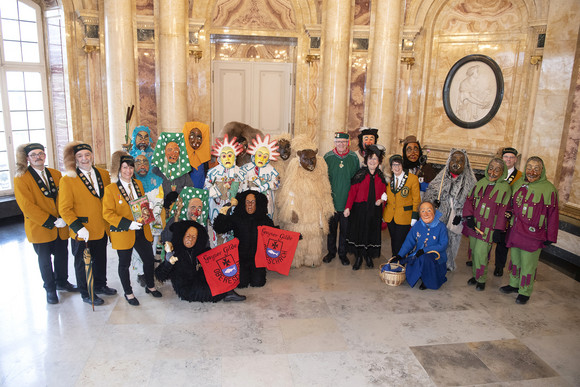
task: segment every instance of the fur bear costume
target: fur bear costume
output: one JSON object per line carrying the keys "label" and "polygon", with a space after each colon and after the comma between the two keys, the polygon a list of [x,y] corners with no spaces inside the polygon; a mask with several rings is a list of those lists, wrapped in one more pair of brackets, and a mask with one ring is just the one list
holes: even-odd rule
{"label": "fur bear costume", "polygon": [[[460,221],[463,208],[468,195],[476,184],[476,178],[472,170],[467,153],[464,149],[451,148],[445,167],[431,182],[425,193],[423,200],[435,203],[437,199],[440,203],[438,210],[442,214],[440,221],[448,226],[448,237],[449,241],[447,249],[447,268],[452,271],[456,269],[455,260],[461,241],[462,233],[461,235],[462,227]],[[456,151],[462,153],[465,160],[463,170],[455,176],[452,175],[453,168],[450,164]],[[452,226],[459,226],[455,228]]]}
{"label": "fur bear costume", "polygon": [[330,183],[328,178],[327,167],[322,156],[316,154],[315,158],[316,162],[313,170],[307,170],[301,166],[300,159],[301,154],[308,150],[318,151],[313,141],[305,135],[299,135],[294,138],[291,145],[292,149],[296,151],[297,156],[290,161],[283,183],[277,194],[277,200],[279,204],[278,217],[280,227],[285,230],[298,232],[302,234],[303,240],[299,242],[292,265],[294,267],[306,266],[315,267],[321,265],[328,229],[328,220],[334,213],[334,209]]}

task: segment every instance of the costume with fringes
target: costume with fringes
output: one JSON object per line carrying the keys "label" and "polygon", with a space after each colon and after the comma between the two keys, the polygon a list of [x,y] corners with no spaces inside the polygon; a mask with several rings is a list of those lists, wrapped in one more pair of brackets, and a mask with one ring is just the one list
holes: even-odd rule
{"label": "costume with fringes", "polygon": [[503,174],[496,182],[489,181],[489,166],[495,160],[499,161],[501,159],[492,159],[485,172],[485,177],[479,180],[465,202],[463,213],[464,218],[473,217],[474,225],[480,232],[468,227],[467,222],[463,223],[463,234],[469,238],[473,262],[472,266],[473,278],[480,283],[485,283],[487,278],[487,270],[489,255],[493,240],[505,239],[506,222],[506,211],[511,210],[511,187],[505,179],[507,175],[507,167],[503,164]]}
{"label": "costume with fringes", "polygon": [[[434,202],[438,197],[440,186],[441,188],[440,201],[441,203],[438,209],[442,214],[440,221],[449,226],[451,214],[461,215],[466,198],[477,182],[471,167],[466,151],[462,149],[451,148],[445,167],[431,182],[423,198],[426,201]],[[451,270],[456,270],[455,260],[461,241],[461,234],[450,231],[448,234],[449,242],[447,249],[447,268]],[[457,151],[463,153],[465,158],[465,166],[463,172],[454,178],[449,171],[449,166],[452,155]],[[450,205],[453,201],[453,206]]]}
{"label": "costume with fringes", "polygon": [[[295,155],[292,154],[292,150],[290,147],[290,156],[285,160],[280,157],[279,159],[271,161],[271,165],[275,168],[278,173],[279,182],[281,187],[283,185],[283,181],[286,175],[286,171],[290,162]],[[275,197],[274,206],[275,210],[273,219],[275,224],[279,224],[278,217],[278,212],[280,205],[276,199],[279,196],[275,192]],[[281,142],[286,141],[291,144],[291,138],[289,134],[282,134],[275,137],[274,138],[278,143],[279,146]],[[278,149],[281,150],[281,148]]]}
{"label": "costume with fringes", "polygon": [[[173,254],[178,260],[172,265],[169,260],[163,261],[155,270],[155,275],[158,280],[163,282],[171,279],[173,288],[180,299],[191,302],[216,302],[222,300],[226,294],[212,295],[203,270],[197,258],[201,254],[209,250],[209,239],[207,231],[203,226],[194,221],[180,221],[170,226],[173,233],[172,241],[173,247]],[[183,238],[185,234],[190,227],[195,227],[198,232],[196,243],[192,248],[186,248],[183,243]]]}
{"label": "costume with fringes", "polygon": [[[278,216],[280,228],[301,233],[304,238],[298,244],[292,265],[293,267],[308,266],[312,267],[321,265],[323,254],[323,249],[328,231],[328,220],[334,212],[330,183],[328,177],[326,164],[322,156],[316,156],[316,168],[312,171],[307,171],[300,164],[299,157],[294,157],[289,164],[284,182],[277,194],[277,201],[279,205]],[[309,140],[302,136],[297,136],[292,143],[292,147],[295,151],[310,149],[315,150],[316,146]],[[296,223],[292,222],[293,212],[297,215],[298,219]]]}
{"label": "costume with fringes", "polygon": [[[266,268],[256,268],[255,261],[258,237],[258,226],[266,226],[275,227],[267,212],[267,197],[262,193],[251,191],[245,191],[237,195],[238,204],[230,215],[219,214],[214,221],[214,230],[219,233],[233,231],[234,237],[239,240],[238,253],[239,251],[239,274],[240,282],[238,287],[243,288],[249,285],[256,287],[264,286],[266,282]],[[256,211],[252,214],[248,214],[246,210],[246,199],[249,194],[255,195],[256,203]]]}

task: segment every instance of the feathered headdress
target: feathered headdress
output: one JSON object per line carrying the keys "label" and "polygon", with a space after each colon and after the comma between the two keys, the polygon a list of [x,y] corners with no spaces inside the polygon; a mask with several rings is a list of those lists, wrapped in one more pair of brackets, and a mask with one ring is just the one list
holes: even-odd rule
{"label": "feathered headdress", "polygon": [[219,157],[219,156],[224,148],[229,147],[233,149],[235,155],[238,156],[242,151],[242,145],[236,142],[237,137],[233,137],[231,141],[228,138],[227,133],[222,140],[216,138],[216,144],[212,146],[212,150],[211,154],[214,156]]}
{"label": "feathered headdress", "polygon": [[263,140],[260,135],[256,135],[256,138],[252,139],[252,144],[248,146],[247,153],[253,156],[259,149],[263,147],[268,149],[269,155],[269,160],[273,161],[277,160],[277,157],[281,155],[277,152],[279,147],[276,140],[270,141],[270,135],[266,135]]}

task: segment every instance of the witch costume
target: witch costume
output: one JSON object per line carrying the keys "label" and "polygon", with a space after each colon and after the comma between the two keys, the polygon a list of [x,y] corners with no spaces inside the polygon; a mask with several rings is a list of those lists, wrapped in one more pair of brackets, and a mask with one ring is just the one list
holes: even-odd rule
{"label": "witch costume", "polygon": [[[173,234],[172,242],[173,246],[173,255],[178,258],[173,265],[170,261],[168,256],[156,269],[155,274],[158,280],[163,282],[171,279],[173,288],[180,299],[191,302],[218,302],[226,297],[226,293],[212,296],[210,288],[208,284],[202,267],[197,258],[201,254],[209,250],[209,239],[206,228],[194,221],[189,220],[175,223],[170,227]],[[197,240],[194,246],[190,248],[185,247],[183,241],[184,235],[191,226],[198,230]]]}
{"label": "witch costume", "polygon": [[446,275],[446,269],[447,257],[446,252],[448,241],[447,227],[440,220],[442,214],[437,210],[435,213],[434,219],[431,223],[427,224],[421,219],[411,228],[398,254],[399,257],[403,257],[399,263],[406,263],[406,279],[410,286],[413,288],[420,278],[424,286],[429,289],[439,289],[443,283],[447,282]]}

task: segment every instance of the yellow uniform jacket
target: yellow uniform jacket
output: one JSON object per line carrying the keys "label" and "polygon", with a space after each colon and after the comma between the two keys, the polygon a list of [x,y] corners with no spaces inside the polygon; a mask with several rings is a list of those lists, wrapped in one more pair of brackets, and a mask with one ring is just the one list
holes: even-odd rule
{"label": "yellow uniform jacket", "polygon": [[383,220],[390,223],[394,218],[394,222],[399,225],[409,225],[412,219],[418,219],[418,208],[421,202],[420,187],[418,179],[416,175],[409,173],[404,173],[403,178],[406,180],[399,190],[394,189],[394,177],[387,189],[387,202],[383,212]]}
{"label": "yellow uniform jacket", "polygon": [[47,187],[40,177],[35,173],[31,171],[32,167],[29,167],[27,171],[22,175],[14,178],[14,184],[15,196],[18,204],[25,217],[24,225],[27,238],[31,243],[45,243],[53,241],[59,236],[63,240],[68,239],[69,232],[68,227],[57,229],[54,224],[59,216],[58,207],[58,194],[59,184],[61,180],[61,173],[56,169],[46,168],[49,187]]}
{"label": "yellow uniform jacket", "polygon": [[76,233],[84,226],[89,232],[89,240],[98,240],[102,238],[108,227],[102,215],[102,198],[105,186],[110,185],[110,179],[108,171],[96,167],[92,167],[96,172],[99,188],[100,195],[98,197],[90,182],[84,175],[80,175],[78,167],[75,176],[66,175],[62,178],[60,187],[59,208],[61,216],[70,227],[70,234],[71,238],[76,238]]}
{"label": "yellow uniform jacket", "polygon": [[[105,194],[103,200],[103,218],[111,225],[110,230],[110,236],[112,243],[112,247],[117,250],[126,250],[134,247],[135,241],[135,231],[128,229],[134,218],[129,203],[120,190],[116,182],[105,187]],[[149,242],[153,241],[152,233],[148,224],[144,224],[143,229],[146,238]],[[133,179],[133,184],[137,186],[141,193],[145,192],[140,181]]]}

